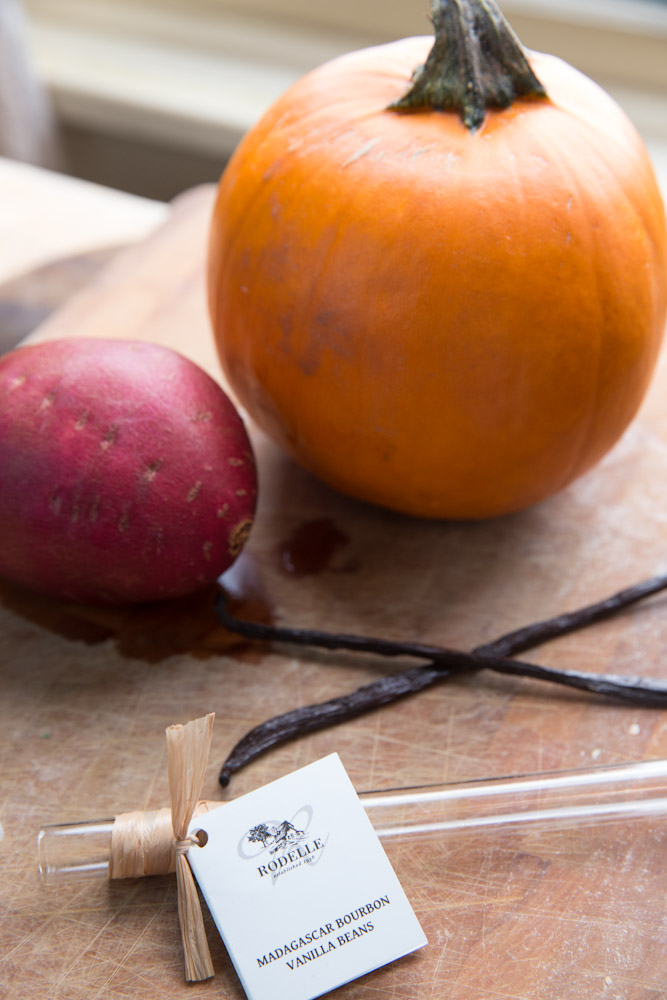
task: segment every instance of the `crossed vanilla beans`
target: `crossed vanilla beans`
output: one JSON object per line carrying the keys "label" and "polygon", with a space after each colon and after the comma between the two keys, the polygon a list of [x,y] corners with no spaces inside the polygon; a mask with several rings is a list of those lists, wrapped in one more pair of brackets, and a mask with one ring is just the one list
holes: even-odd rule
{"label": "crossed vanilla beans", "polygon": [[667,574],[648,579],[583,608],[525,626],[467,652],[418,643],[261,624],[236,618],[230,613],[223,591],[216,597],[216,614],[224,627],[249,639],[337,650],[376,654],[389,657],[408,656],[427,661],[424,665],[397,672],[339,697],[299,708],[272,718],[249,731],[234,747],[224,763],[219,778],[221,785],[226,786],[235,772],[267,750],[291,739],[346,721],[421,690],[454,675],[487,669],[496,672],[530,677],[617,698],[638,706],[667,707],[667,683],[656,679],[557,669],[512,658],[517,654],[551,640],[608,618],[667,587]]}

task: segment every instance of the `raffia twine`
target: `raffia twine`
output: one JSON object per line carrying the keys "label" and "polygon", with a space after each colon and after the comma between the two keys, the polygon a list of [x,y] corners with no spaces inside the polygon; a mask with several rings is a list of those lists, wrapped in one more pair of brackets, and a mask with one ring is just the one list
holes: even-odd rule
{"label": "raffia twine", "polygon": [[193,843],[187,834],[200,796],[210,747],[214,714],[210,714],[183,725],[173,725],[166,729],[173,846],[176,856],[176,866],[179,919],[184,952],[185,976],[188,981],[194,982],[212,978],[214,972],[205,932],[200,902],[195,880],[185,855]]}
{"label": "raffia twine", "polygon": [[[132,811],[116,815],[112,826],[108,875],[108,879],[122,879],[174,873],[176,869],[176,853],[174,849],[174,839],[171,808],[167,807],[153,811]],[[200,800],[195,807],[194,816],[199,816],[223,805],[222,801]]]}

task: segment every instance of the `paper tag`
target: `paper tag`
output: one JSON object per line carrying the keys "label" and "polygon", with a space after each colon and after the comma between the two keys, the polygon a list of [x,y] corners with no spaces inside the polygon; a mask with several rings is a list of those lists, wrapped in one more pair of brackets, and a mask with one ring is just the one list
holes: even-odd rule
{"label": "paper tag", "polygon": [[206,831],[206,845],[189,849],[188,859],[248,997],[252,1000],[273,1000],[277,997],[310,1000],[428,943],[338,755],[333,754],[195,819],[189,832]]}

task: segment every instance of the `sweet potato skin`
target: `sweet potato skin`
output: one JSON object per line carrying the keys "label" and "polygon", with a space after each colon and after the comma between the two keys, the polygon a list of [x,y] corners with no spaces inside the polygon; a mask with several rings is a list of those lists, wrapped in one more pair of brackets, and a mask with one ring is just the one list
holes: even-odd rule
{"label": "sweet potato skin", "polygon": [[217,383],[191,361],[169,349],[144,342],[76,338],[22,347],[0,358],[0,575],[39,591],[85,603],[139,602],[179,596],[209,585],[235,560],[245,541],[254,516],[257,488],[255,464],[250,441],[235,407]]}

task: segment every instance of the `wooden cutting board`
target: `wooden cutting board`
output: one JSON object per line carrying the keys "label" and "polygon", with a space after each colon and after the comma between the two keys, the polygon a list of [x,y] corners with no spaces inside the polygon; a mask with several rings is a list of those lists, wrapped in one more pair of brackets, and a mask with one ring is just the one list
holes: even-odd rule
{"label": "wooden cutting board", "polygon": [[[358,789],[384,788],[667,757],[667,713],[629,707],[529,680],[483,674],[449,681],[359,719],[284,745],[241,770],[225,793],[217,785],[217,771],[232,745],[252,726],[278,712],[338,695],[409,664],[356,656],[248,647],[215,625],[208,594],[168,605],[100,611],[38,598],[4,583],[0,588],[1,686],[0,859],[0,997],[51,1000],[242,997],[240,984],[209,922],[216,980],[193,986],[184,985],[173,878],[118,883],[82,882],[47,889],[39,883],[34,842],[41,823],[105,817],[127,809],[158,807],[168,802],[164,727],[214,710],[217,716],[204,796],[217,799],[239,794],[336,750]],[[642,413],[602,464],[564,492],[531,510],[486,523],[425,522],[385,512],[339,496],[291,463],[250,425],[259,465],[261,503],[249,546],[230,579],[246,616],[469,648],[525,623],[591,602],[667,567],[667,364],[664,356]],[[345,1000],[388,998],[455,1000],[654,1000],[667,994],[666,898],[667,842],[664,822],[636,821],[568,830],[492,831],[392,846],[388,852],[430,940],[427,949],[339,990]],[[145,243],[122,253],[87,288],[43,324],[34,339],[68,336],[139,337],[176,347],[221,380],[205,307],[204,264],[213,190],[204,186],[179,199],[166,225]],[[667,642],[667,597],[659,597],[606,623],[546,645],[531,655],[538,663],[664,677]]]}

